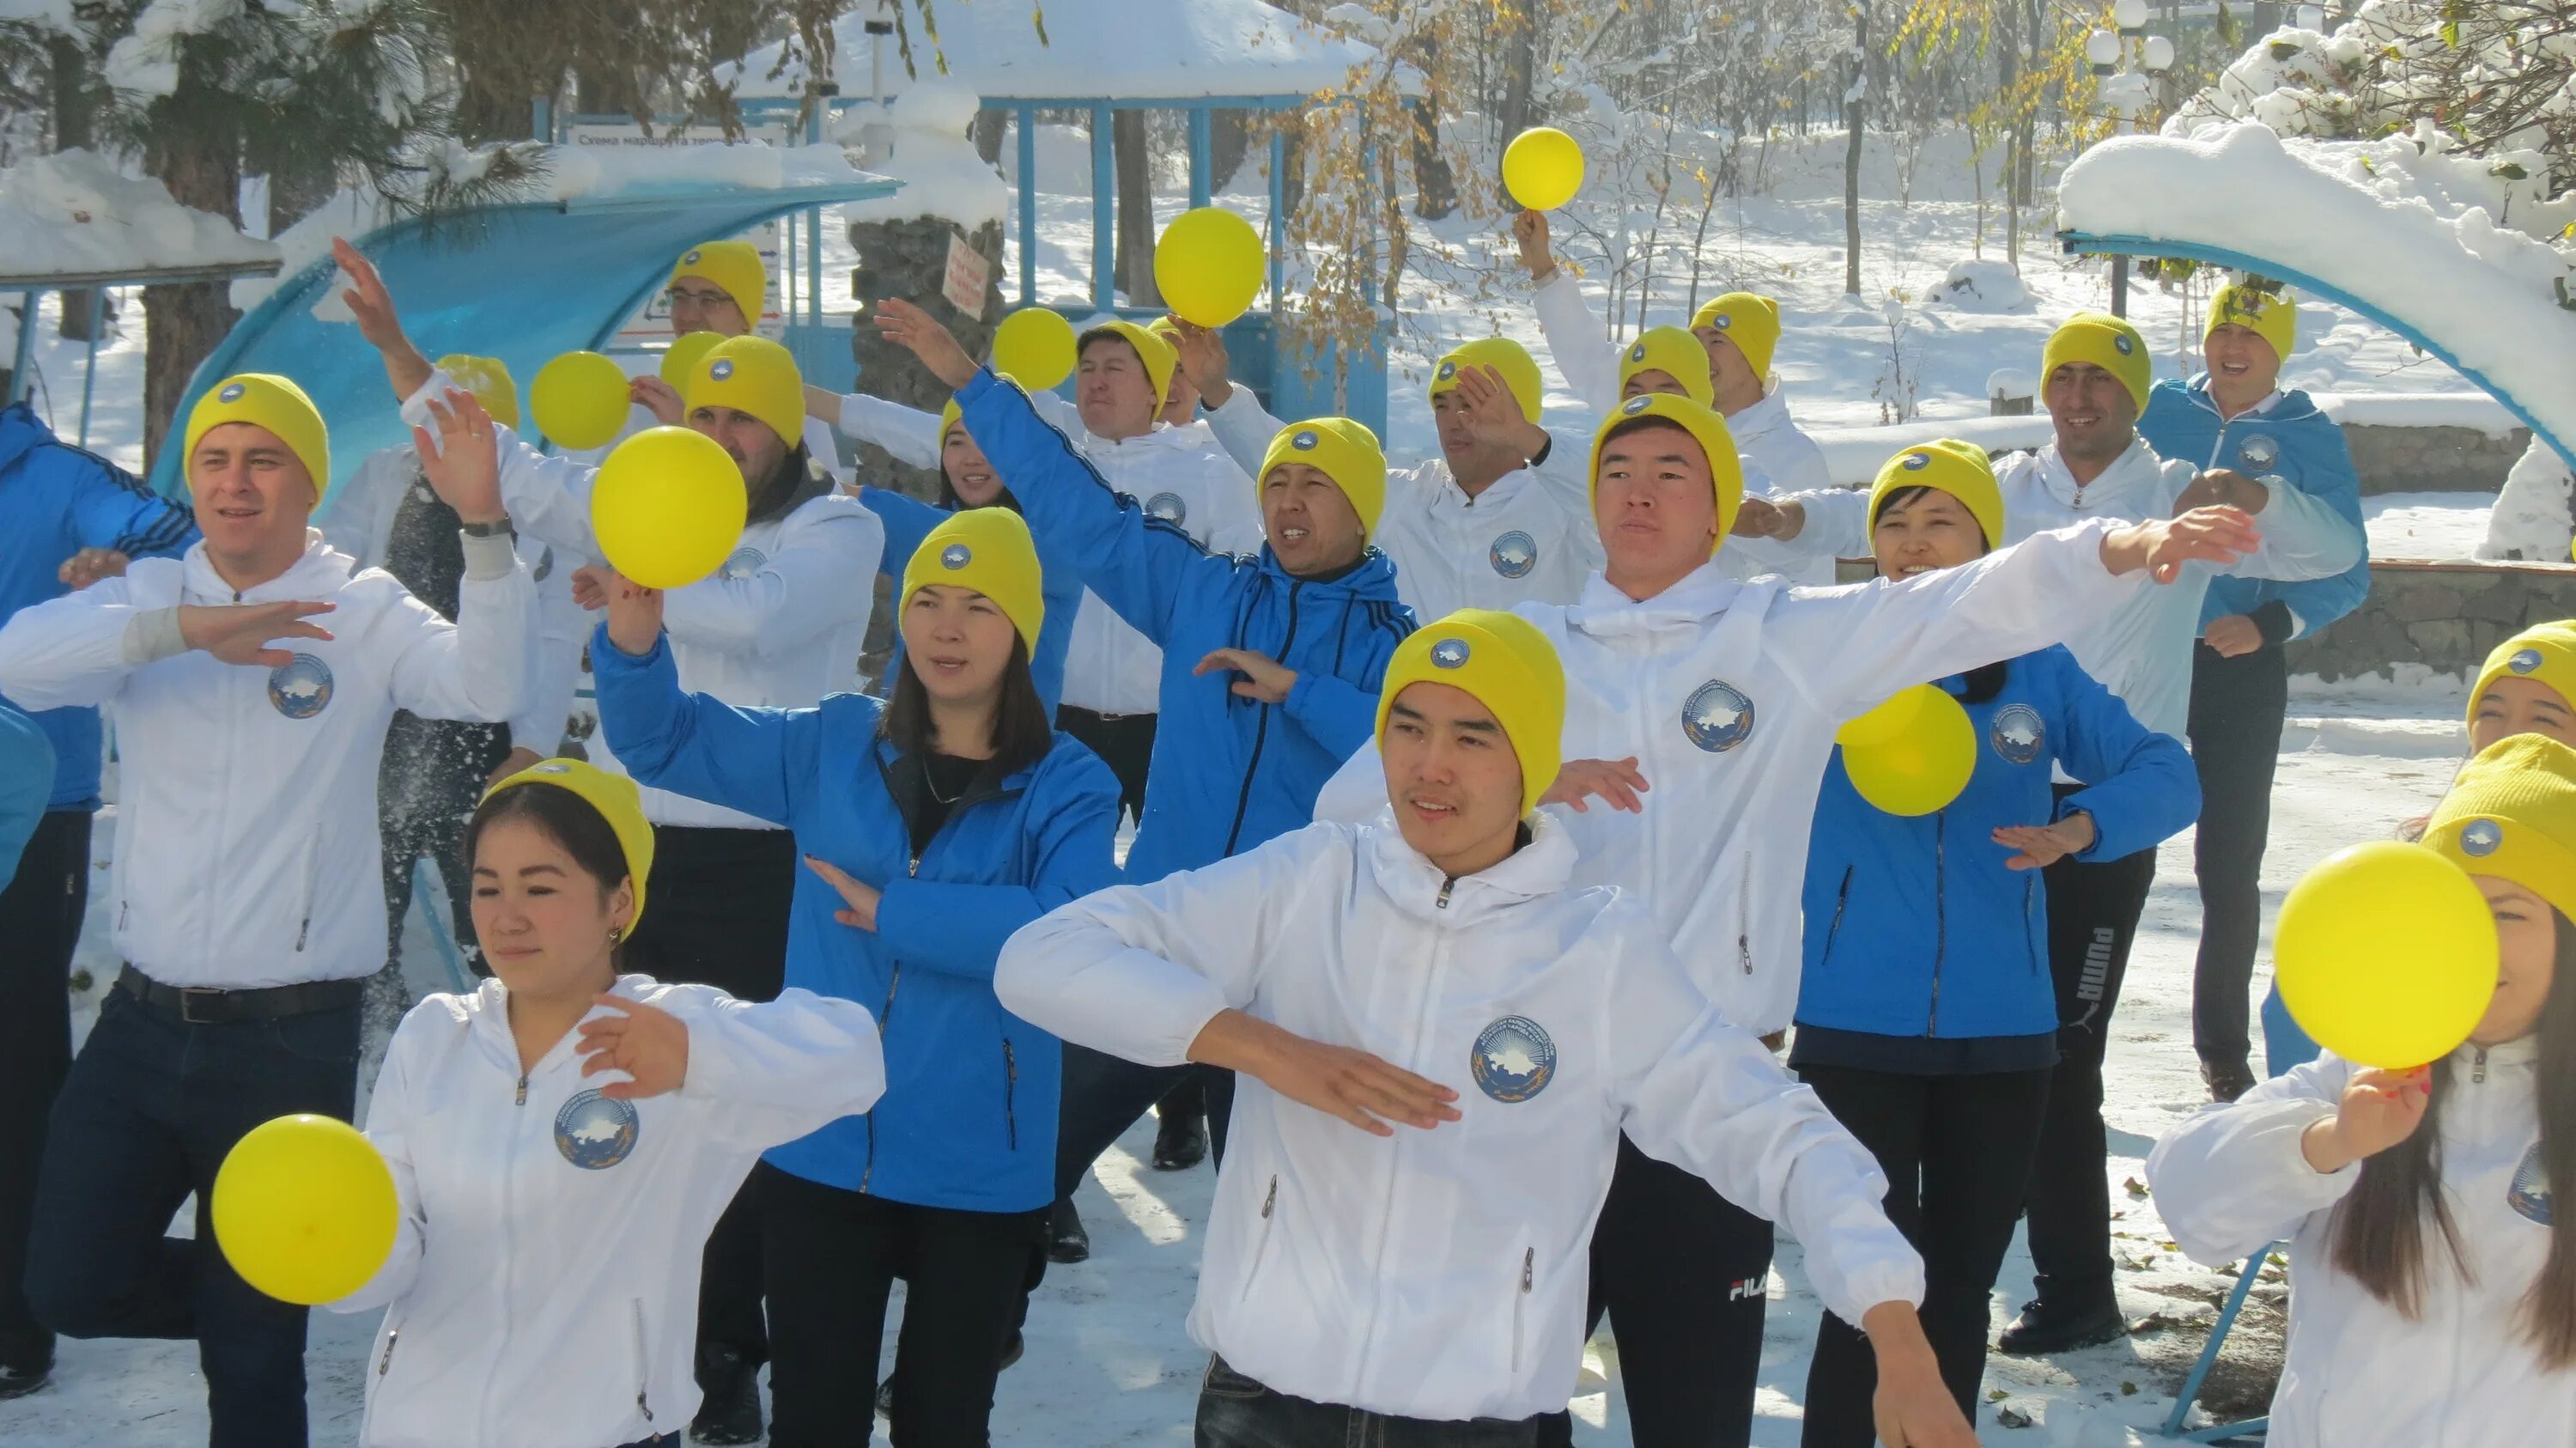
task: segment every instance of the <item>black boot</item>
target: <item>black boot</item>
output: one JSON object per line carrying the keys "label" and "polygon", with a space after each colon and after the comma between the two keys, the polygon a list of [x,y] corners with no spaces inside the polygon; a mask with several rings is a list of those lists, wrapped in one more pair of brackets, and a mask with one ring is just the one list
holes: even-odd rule
{"label": "black boot", "polygon": [[2223,1104],[2234,1102],[2257,1084],[2254,1074],[2245,1062],[2219,1063],[2204,1061],[2201,1066],[2201,1076],[2214,1102]]}
{"label": "black boot", "polygon": [[51,1363],[28,1368],[0,1364],[0,1402],[22,1397],[40,1390],[49,1384]]}
{"label": "black boot", "polygon": [[702,1347],[697,1355],[695,1375],[704,1398],[690,1429],[691,1439],[702,1445],[743,1445],[759,1443],[763,1436],[763,1421],[757,1365],[729,1346]]}
{"label": "black boot", "polygon": [[1151,1164],[1158,1171],[1182,1171],[1196,1166],[1208,1156],[1209,1132],[1203,1093],[1194,1081],[1168,1095],[1157,1108],[1158,1128]]}
{"label": "black boot", "polygon": [[2002,1333],[1996,1349],[2005,1355],[2046,1355],[2102,1345],[2127,1335],[2129,1327],[2114,1298],[2087,1294],[2069,1294],[2061,1307],[2059,1300],[2037,1299],[2025,1304],[2018,1318]]}
{"label": "black boot", "polygon": [[1052,1209],[1048,1225],[1048,1260],[1060,1264],[1072,1264],[1086,1261],[1091,1252],[1086,1228],[1070,1200],[1057,1201]]}

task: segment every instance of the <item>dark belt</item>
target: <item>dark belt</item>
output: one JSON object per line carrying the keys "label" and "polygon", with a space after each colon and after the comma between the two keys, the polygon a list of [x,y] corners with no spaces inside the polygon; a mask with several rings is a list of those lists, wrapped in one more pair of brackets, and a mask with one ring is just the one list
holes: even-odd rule
{"label": "dark belt", "polygon": [[171,986],[152,980],[129,964],[122,968],[115,986],[141,1003],[171,1013],[187,1024],[222,1024],[273,1019],[351,1006],[360,1002],[364,986],[364,978],[339,979],[242,990]]}

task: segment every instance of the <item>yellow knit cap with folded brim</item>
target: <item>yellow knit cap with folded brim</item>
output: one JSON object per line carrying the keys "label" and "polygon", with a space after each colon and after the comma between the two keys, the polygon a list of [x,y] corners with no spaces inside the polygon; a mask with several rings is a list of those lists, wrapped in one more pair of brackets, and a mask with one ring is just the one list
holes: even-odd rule
{"label": "yellow knit cap with folded brim", "polygon": [[909,560],[903,574],[899,612],[924,587],[945,586],[969,589],[990,599],[1012,623],[1032,657],[1044,618],[1041,568],[1027,524],[1019,514],[1007,508],[989,507],[957,512],[931,530]]}
{"label": "yellow knit cap with folded brim", "polygon": [[435,365],[475,399],[493,419],[517,431],[521,425],[521,415],[514,381],[505,364],[498,359],[451,353],[439,359]]}
{"label": "yellow knit cap with folded brim", "polygon": [[[953,394],[940,410],[939,443],[944,448],[950,429],[962,425],[962,406]],[[1018,388],[1019,384],[1011,373],[997,372],[993,375],[1002,383]]]}
{"label": "yellow knit cap with folded brim", "polygon": [[1880,470],[1871,489],[1866,516],[1873,531],[1881,509],[1892,495],[1916,487],[1926,487],[1951,495],[1965,507],[1981,529],[1989,552],[2003,543],[2004,506],[1991,461],[1983,447],[1957,439],[1942,439],[1906,448],[1895,455]]}
{"label": "yellow knit cap with folded brim", "polygon": [[1522,814],[1527,815],[1553,783],[1560,768],[1566,691],[1561,661],[1547,638],[1532,623],[1513,614],[1469,607],[1452,613],[1410,634],[1392,653],[1382,685],[1375,735],[1382,743],[1393,708],[1406,687],[1425,682],[1454,686],[1479,700],[1493,715],[1515,751],[1523,782]]}
{"label": "yellow knit cap with folded brim", "polygon": [[1330,477],[1352,504],[1366,536],[1375,536],[1386,495],[1386,461],[1377,437],[1367,426],[1345,417],[1315,418],[1285,426],[1273,437],[1255,477],[1256,505],[1272,469],[1293,462],[1316,467]]}
{"label": "yellow knit cap with folded brim", "polygon": [[2507,676],[2532,679],[2555,691],[2572,709],[2576,709],[2576,620],[2555,620],[2534,625],[2503,641],[2488,657],[2475,680],[2469,696],[2467,719],[2474,726],[2480,699],[2496,680]]}
{"label": "yellow knit cap with folded brim", "polygon": [[2576,749],[2542,735],[2524,734],[2502,740],[2473,758],[2462,768],[2448,794],[2430,815],[2422,841],[2472,874],[2506,879],[2536,894],[2562,914],[2576,918]]}
{"label": "yellow knit cap with folded brim", "polygon": [[1704,328],[1717,330],[1744,355],[1757,379],[1767,378],[1782,329],[1776,302],[1752,292],[1724,293],[1701,306],[1692,317],[1690,328],[1694,333]]}
{"label": "yellow knit cap with folded brim", "polygon": [[2045,382],[2064,364],[2078,362],[2096,365],[2120,380],[2139,412],[2143,413],[2153,381],[2153,361],[2143,338],[2128,321],[2105,314],[2079,312],[2053,331],[2044,348],[2041,373],[2044,394]]}
{"label": "yellow knit cap with folded brim", "polygon": [[1664,394],[1648,394],[1625,400],[1606,417],[1596,432],[1590,459],[1589,485],[1596,514],[1602,453],[1612,434],[1631,424],[1657,419],[1678,426],[1695,440],[1707,459],[1717,512],[1716,535],[1710,548],[1713,556],[1728,537],[1743,497],[1742,464],[1725,421],[1714,411],[1687,398]]}
{"label": "yellow knit cap with folded brim", "polygon": [[539,762],[492,785],[483,795],[485,802],[509,789],[532,786],[559,788],[578,796],[602,817],[621,846],[633,895],[634,913],[625,929],[630,938],[644,911],[648,880],[654,859],[655,841],[653,829],[642,810],[639,788],[631,778],[604,770],[583,760],[556,758]]}
{"label": "yellow knit cap with folded brim", "polygon": [[1105,337],[1115,337],[1128,343],[1140,359],[1158,406],[1168,395],[1173,375],[1178,365],[1178,353],[1173,344],[1147,327],[1122,319],[1106,319],[1088,326],[1077,339],[1077,356],[1095,342]]}
{"label": "yellow knit cap with folded brim", "polygon": [[710,348],[692,370],[684,395],[685,408],[692,413],[703,407],[724,406],[744,413],[770,427],[790,450],[802,439],[805,414],[802,375],[787,348],[769,339],[748,335],[726,339]]}
{"label": "yellow knit cap with folded brim", "polygon": [[227,377],[203,394],[191,410],[183,437],[183,475],[203,436],[217,427],[236,422],[256,426],[275,436],[308,471],[317,504],[329,488],[331,477],[327,427],[317,408],[299,385],[282,375],[246,373]]}
{"label": "yellow knit cap with folded brim", "polygon": [[729,240],[705,242],[684,252],[669,277],[670,284],[692,277],[712,282],[735,302],[747,328],[758,326],[764,312],[767,277],[757,246],[749,242]]}
{"label": "yellow knit cap with folded brim", "polygon": [[1707,351],[1695,334],[1687,330],[1668,326],[1649,328],[1639,333],[1621,354],[1619,378],[1623,394],[1631,380],[1641,372],[1660,371],[1672,377],[1690,398],[1704,407],[1713,407],[1713,383]]}
{"label": "yellow knit cap with folded brim", "polygon": [[2210,300],[2204,337],[2225,325],[2238,325],[2254,331],[2272,347],[2278,359],[2287,359],[2294,347],[2296,334],[2296,303],[2288,294],[2263,291],[2239,284],[2222,287]]}
{"label": "yellow knit cap with folded brim", "polygon": [[1443,355],[1435,364],[1426,395],[1434,399],[1458,388],[1461,370],[1473,368],[1490,368],[1497,372],[1521,409],[1525,421],[1535,423],[1540,420],[1544,388],[1540,368],[1524,346],[1506,337],[1486,337],[1467,342]]}

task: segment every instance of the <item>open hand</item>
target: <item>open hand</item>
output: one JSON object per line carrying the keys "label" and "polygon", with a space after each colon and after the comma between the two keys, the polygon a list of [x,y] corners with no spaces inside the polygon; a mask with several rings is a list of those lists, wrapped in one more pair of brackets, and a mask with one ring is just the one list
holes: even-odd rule
{"label": "open hand", "polygon": [[624,1072],[633,1079],[600,1087],[600,1095],[616,1099],[638,1099],[677,1090],[684,1084],[689,1058],[688,1026],[664,1010],[606,992],[594,997],[594,1004],[623,1014],[588,1019],[579,1026],[576,1053],[586,1058],[581,1074],[585,1077],[613,1070]]}
{"label": "open hand", "polygon": [[58,567],[58,580],[74,590],[82,589],[104,578],[124,575],[130,561],[124,553],[110,548],[83,548]]}
{"label": "open hand", "polygon": [[2312,1124],[2301,1136],[2302,1153],[2310,1165],[2325,1174],[2403,1143],[2420,1127],[2429,1105],[2432,1077],[2429,1065],[2405,1070],[2369,1068],[2356,1071],[2342,1094],[2336,1114]]}
{"label": "open hand", "polygon": [[1175,327],[1174,338],[1181,369],[1195,387],[1202,405],[1212,410],[1223,406],[1231,397],[1230,355],[1220,331],[1183,320],[1176,315],[1171,318]]}
{"label": "open hand", "polygon": [[1871,1408],[1881,1448],[1977,1448],[1976,1435],[1940,1376],[1939,1365],[1912,1306],[1901,1300],[1878,1303],[1864,1314],[1861,1326],[1875,1355],[1878,1381]]}
{"label": "open hand", "polygon": [[1208,653],[1193,669],[1193,677],[1230,669],[1245,676],[1231,684],[1231,694],[1271,705],[1283,704],[1297,681],[1297,674],[1263,654],[1246,649],[1222,648]]}
{"label": "open hand", "polygon": [[2078,810],[2051,824],[2040,826],[2011,826],[1995,828],[1991,835],[1993,843],[2018,852],[2005,862],[2007,869],[2018,871],[2043,868],[2069,856],[2079,855],[2093,845],[2098,834],[2088,812]]}
{"label": "open hand", "polygon": [[179,605],[178,622],[182,640],[192,649],[202,650],[230,665],[279,668],[293,661],[293,651],[269,646],[272,641],[287,639],[332,640],[333,634],[305,619],[333,611],[335,604],[316,601],[282,601],[262,604],[226,605]]}
{"label": "open hand", "polygon": [[415,450],[432,490],[468,524],[488,525],[507,519],[499,488],[496,424],[474,396],[452,387],[431,407],[438,430],[435,444],[428,427],[413,428]]}
{"label": "open hand", "polygon": [[1539,804],[1566,804],[1579,813],[1587,813],[1586,797],[1598,797],[1616,811],[1640,813],[1643,807],[1639,796],[1650,788],[1634,756],[1618,761],[1587,759],[1564,761],[1555,780],[1541,797]]}
{"label": "open hand", "polygon": [[846,908],[834,911],[834,919],[843,925],[873,933],[877,928],[877,915],[882,899],[882,891],[857,880],[829,862],[809,854],[802,857],[806,866],[833,888],[842,897]]}
{"label": "open hand", "polygon": [[882,338],[913,353],[933,375],[952,389],[964,387],[977,374],[977,365],[945,328],[931,318],[923,309],[907,301],[889,298],[876,303],[874,322]]}
{"label": "open hand", "polygon": [[1190,1046],[1189,1059],[1252,1074],[1283,1096],[1381,1137],[1394,1135],[1390,1121],[1428,1130],[1441,1122],[1461,1120],[1454,1090],[1397,1067],[1368,1052],[1311,1040],[1237,1010],[1227,1009],[1210,1020]]}
{"label": "open hand", "polygon": [[1773,539],[1783,541],[1794,540],[1802,533],[1806,517],[1804,505],[1794,500],[1778,502],[1749,494],[1742,499],[1731,532],[1732,536]]}
{"label": "open hand", "polygon": [[2116,576],[2145,568],[2157,584],[2171,584],[2189,562],[2205,562],[2224,568],[2260,547],[2260,534],[2249,515],[2231,506],[2210,506],[2190,510],[2171,520],[2142,522],[2106,535],[2099,553],[2106,568]]}
{"label": "open hand", "polygon": [[362,337],[380,351],[409,345],[393,300],[374,265],[350,241],[335,236],[331,249],[333,259],[352,284],[340,296],[355,318]]}
{"label": "open hand", "polygon": [[1509,449],[1515,456],[1525,459],[1538,455],[1548,444],[1548,435],[1527,416],[1519,401],[1496,367],[1462,367],[1457,374],[1457,396],[1465,403],[1468,428],[1477,442]]}
{"label": "open hand", "polygon": [[629,384],[630,403],[644,407],[653,415],[661,426],[682,426],[686,414],[683,400],[678,390],[658,376],[647,374],[631,378]]}
{"label": "open hand", "polygon": [[2194,509],[2216,506],[2232,507],[2249,515],[2259,515],[2269,503],[2269,489],[2265,484],[2234,470],[2221,468],[2199,473],[2176,498],[2175,511],[2177,516]]}
{"label": "open hand", "polygon": [[1552,255],[1550,224],[1545,213],[1534,209],[1523,209],[1513,218],[1512,229],[1522,264],[1533,282],[1545,282],[1556,272],[1556,262]]}

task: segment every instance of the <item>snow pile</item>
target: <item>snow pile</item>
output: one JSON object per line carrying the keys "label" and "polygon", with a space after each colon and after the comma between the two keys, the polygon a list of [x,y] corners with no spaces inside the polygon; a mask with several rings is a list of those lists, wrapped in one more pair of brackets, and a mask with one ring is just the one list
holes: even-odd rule
{"label": "snow pile", "polygon": [[0,272],[31,275],[109,273],[185,267],[268,262],[280,257],[276,246],[246,236],[224,217],[178,205],[160,180],[122,175],[109,159],[83,149],[29,158],[0,172],[0,235],[9,239],[0,256]]}
{"label": "snow pile", "polygon": [[[2563,444],[2576,448],[2576,315],[2555,305],[2568,264],[2550,245],[2496,221],[2503,208],[2485,163],[2451,154],[2430,130],[2371,141],[2288,140],[2251,122],[2206,127],[2189,136],[2120,137],[2095,146],[2070,166],[2060,185],[2060,209],[2065,227],[2083,233],[2132,236],[2230,250],[2367,301],[2485,380]],[[2525,208],[2515,222],[2528,227],[2553,207]]]}
{"label": "snow pile", "polygon": [[[242,14],[247,0],[152,0],[134,19],[131,32],[116,41],[102,66],[105,80],[116,89],[164,97],[177,89],[181,47],[190,36],[207,31]],[[69,34],[71,26],[59,27]]]}
{"label": "snow pile", "polygon": [[2571,515],[2571,492],[2576,492],[2576,480],[2564,459],[2536,439],[2511,472],[2494,506],[2484,543],[2477,550],[2478,557],[2555,563],[2569,561],[2576,538],[2576,515]]}
{"label": "snow pile", "polygon": [[845,120],[844,135],[884,126],[888,154],[868,157],[874,172],[905,183],[895,195],[847,205],[843,214],[852,222],[898,221],[927,215],[953,221],[970,232],[1003,219],[1011,202],[1009,189],[967,137],[981,102],[974,91],[955,82],[926,80],[907,89],[880,114],[874,105],[854,106]]}
{"label": "snow pile", "polygon": [[1944,304],[1962,311],[1985,313],[2027,312],[2033,309],[2034,302],[2015,269],[2005,261],[1970,260],[1951,265],[1943,281],[1933,288],[1926,301]]}
{"label": "snow pile", "polygon": [[746,189],[778,189],[790,186],[847,183],[861,178],[839,145],[777,147],[757,142],[639,149],[558,147],[550,149],[546,198],[557,201],[728,186]]}
{"label": "snow pile", "polygon": [[2490,438],[2503,439],[2524,426],[2494,397],[2483,393],[2418,393],[2340,394],[2312,393],[2312,399],[2329,418],[2342,426],[2400,427],[2451,427],[2481,432]]}

